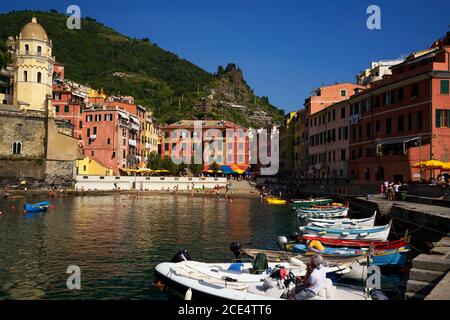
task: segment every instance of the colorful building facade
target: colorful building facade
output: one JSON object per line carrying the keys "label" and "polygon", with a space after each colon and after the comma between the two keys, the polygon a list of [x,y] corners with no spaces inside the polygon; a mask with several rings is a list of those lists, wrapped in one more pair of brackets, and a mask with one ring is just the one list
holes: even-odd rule
{"label": "colorful building facade", "polygon": [[318,112],[309,118],[309,131],[308,172],[307,177],[311,178],[334,179],[347,179],[348,175],[349,139],[349,105],[346,99],[344,101],[333,104]]}
{"label": "colorful building facade", "polygon": [[430,49],[414,53],[407,57],[405,61],[392,67],[392,75],[383,79],[374,86],[350,99],[350,178],[360,183],[380,183],[384,181],[407,182],[430,178],[431,172],[412,168],[414,163],[426,160],[437,159],[445,162],[450,161],[450,148],[448,143],[450,136],[450,97],[449,92],[450,70],[449,56],[450,52],[450,32],[446,38],[435,43]]}
{"label": "colorful building facade", "polygon": [[161,156],[165,157],[169,156],[181,163],[182,161],[186,164],[195,162],[194,156],[197,154],[203,164],[203,170],[207,171],[215,163],[221,167],[226,166],[236,168],[237,171],[246,171],[249,165],[249,140],[246,134],[246,129],[228,121],[212,120],[183,120],[172,124],[161,127]]}

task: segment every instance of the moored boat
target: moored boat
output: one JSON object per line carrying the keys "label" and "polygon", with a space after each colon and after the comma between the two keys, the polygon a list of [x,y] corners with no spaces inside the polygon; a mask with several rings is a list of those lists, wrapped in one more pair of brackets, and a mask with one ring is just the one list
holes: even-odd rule
{"label": "moored boat", "polygon": [[329,218],[342,218],[347,216],[348,214],[348,209],[346,208],[328,209],[323,209],[309,208],[307,209],[296,209],[297,214],[301,219],[306,218],[320,218],[324,219]]}
{"label": "moored boat", "polygon": [[[287,251],[280,251],[257,249],[250,249],[242,249],[240,257],[245,259],[247,257],[253,259],[255,258],[257,254],[262,253],[266,255],[269,262],[284,262],[288,261],[292,258],[302,261],[306,264],[310,261],[311,256],[291,252]],[[363,262],[367,260],[365,253],[358,256],[348,257],[336,254],[337,255],[330,255],[326,257],[327,262],[329,267],[331,268],[329,272],[333,272],[335,267],[335,271],[342,271],[351,268],[352,264],[356,262]]]}
{"label": "moored boat", "polygon": [[49,202],[47,201],[43,202],[42,202],[34,204],[30,204],[26,203],[24,204],[24,208],[26,212],[38,212],[45,211],[49,209]]}
{"label": "moored boat", "polygon": [[302,219],[304,223],[310,225],[325,226],[329,227],[342,225],[345,226],[349,225],[360,226],[367,226],[371,227],[375,225],[376,211],[373,216],[369,218],[358,219],[340,218],[334,219],[314,218],[306,216]]}
{"label": "moored boat", "polygon": [[349,239],[353,239],[357,240],[361,239],[368,240],[373,240],[386,241],[389,235],[391,227],[392,221],[388,225],[382,226],[371,227],[359,226],[344,226],[330,227],[308,226],[300,227],[300,230],[304,233],[319,236],[326,238]]}
{"label": "moored boat", "polygon": [[286,200],[281,199],[272,197],[269,197],[264,199],[268,204],[279,205],[284,205],[286,204]]}
{"label": "moored boat", "polygon": [[399,248],[403,246],[407,246],[409,244],[403,239],[392,241],[374,241],[343,239],[326,238],[324,237],[306,234],[302,236],[304,240],[311,241],[315,240],[321,242],[323,245],[333,247],[341,247],[358,248],[371,247],[375,249],[383,249],[387,250]]}
{"label": "moored boat", "polygon": [[308,208],[317,205],[329,205],[333,203],[333,200],[331,199],[304,199],[300,200],[292,200],[292,206],[295,208]]}
{"label": "moored boat", "polygon": [[[206,263],[194,261],[187,259],[178,259],[174,258],[171,262],[165,262],[158,264],[155,268],[155,285],[161,288],[161,284],[168,286],[191,298],[197,298],[206,297],[210,299],[243,300],[285,300],[292,294],[298,277],[306,275],[306,267],[303,262],[293,259],[288,262],[266,263],[266,268],[255,274],[255,264],[242,262],[224,263]],[[330,279],[327,279],[317,295],[310,300],[371,300],[370,294],[362,287],[334,285]]]}
{"label": "moored boat", "polygon": [[326,258],[331,255],[331,256],[340,255],[350,257],[355,256],[359,256],[363,254],[370,254],[371,261],[371,265],[382,266],[403,266],[407,263],[409,248],[406,246],[402,246],[398,248],[388,250],[382,249],[377,249],[371,250],[369,247],[363,248],[329,247],[324,247],[323,250],[312,248],[305,244],[294,244],[291,249],[293,253],[298,253],[306,255],[310,255],[321,254]]}

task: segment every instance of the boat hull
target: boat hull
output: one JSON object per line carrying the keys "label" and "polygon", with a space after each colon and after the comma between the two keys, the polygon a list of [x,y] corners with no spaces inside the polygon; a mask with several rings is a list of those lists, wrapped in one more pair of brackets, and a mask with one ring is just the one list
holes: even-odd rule
{"label": "boat hull", "polygon": [[373,240],[386,241],[390,233],[391,223],[389,225],[377,227],[334,227],[326,228],[322,227],[310,226],[300,227],[302,232],[312,235],[319,236],[326,238],[342,239],[361,240]]}
{"label": "boat hull", "polygon": [[295,208],[308,208],[317,205],[329,205],[334,201],[331,199],[318,199],[314,200],[295,200],[292,202],[292,206]]}
{"label": "boat hull", "polygon": [[344,218],[330,219],[316,218],[308,217],[304,218],[306,224],[308,224],[312,225],[317,224],[331,227],[332,226],[340,226],[338,225],[347,226],[364,226],[373,227],[375,223],[375,215],[371,217],[363,219],[354,219]]}
{"label": "boat hull", "polygon": [[[408,255],[409,249],[406,247],[401,247],[396,249],[390,250],[376,250],[371,256],[371,264],[377,266],[405,266],[408,260]],[[320,254],[325,257],[337,255],[341,255],[347,257],[358,256],[362,254],[368,254],[369,248],[362,249],[348,248],[337,248],[325,247],[323,251],[310,249],[305,245],[301,244],[297,244],[292,247],[292,252],[301,254],[310,255]]]}
{"label": "boat hull", "polygon": [[346,209],[336,210],[322,210],[324,211],[319,210],[297,209],[296,212],[300,219],[313,218],[327,219],[332,218],[343,218],[347,216],[348,214],[348,209],[344,208]]}
{"label": "boat hull", "polygon": [[[290,289],[282,288],[274,288],[274,292],[266,294],[258,293],[263,282],[262,280],[268,277],[268,273],[259,276],[257,281],[246,281],[243,279],[236,282],[227,282],[219,277],[224,273],[220,271],[215,278],[208,278],[207,274],[202,272],[199,278],[189,274],[185,275],[176,270],[184,267],[184,263],[191,263],[191,261],[184,261],[186,262],[172,263],[165,262],[158,264],[155,268],[155,278],[171,288],[183,294],[191,288],[193,299],[200,299],[229,300],[285,300],[280,297],[285,291]],[[333,297],[324,297],[316,296],[311,300],[370,300],[370,297],[364,294],[364,290],[345,287],[337,286],[333,288]],[[225,264],[202,264],[208,267],[205,270]],[[253,276],[244,274],[243,277],[251,277]]]}
{"label": "boat hull", "polygon": [[353,240],[346,240],[340,239],[326,238],[318,236],[310,235],[304,235],[302,239],[310,241],[315,240],[321,242],[323,245],[331,247],[348,247],[352,248],[371,247],[381,250],[381,249],[388,250],[396,249],[408,245],[406,241],[402,240],[390,241],[375,241]]}
{"label": "boat hull", "polygon": [[42,203],[30,204],[24,204],[24,208],[26,212],[38,212],[47,211],[49,208],[49,202],[40,202]]}

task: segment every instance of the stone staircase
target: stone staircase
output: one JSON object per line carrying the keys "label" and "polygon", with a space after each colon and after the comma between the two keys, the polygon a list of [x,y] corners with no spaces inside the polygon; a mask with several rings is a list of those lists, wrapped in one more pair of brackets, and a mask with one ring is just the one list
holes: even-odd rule
{"label": "stone staircase", "polygon": [[406,299],[418,299],[423,300],[427,298],[427,297],[440,282],[447,274],[450,269],[450,237],[444,237],[438,242],[434,244],[434,248],[432,249],[431,254],[421,254],[414,259],[407,284],[406,293]]}

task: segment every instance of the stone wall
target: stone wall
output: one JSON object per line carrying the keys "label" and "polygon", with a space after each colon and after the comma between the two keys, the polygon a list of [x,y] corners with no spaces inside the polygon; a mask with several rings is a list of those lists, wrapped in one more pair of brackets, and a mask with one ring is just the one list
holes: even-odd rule
{"label": "stone wall", "polygon": [[46,160],[46,166],[45,175],[46,173],[45,181],[48,185],[53,183],[57,185],[63,184],[68,185],[72,185],[74,181],[74,175],[75,161],[58,161]]}
{"label": "stone wall", "polygon": [[9,184],[16,184],[20,178],[32,179],[39,180],[43,180],[45,177],[45,161],[41,160],[0,160],[0,184],[4,185]]}
{"label": "stone wall", "polygon": [[[0,159],[16,160],[25,159],[45,159],[45,146],[46,132],[45,128],[46,124],[45,117],[41,114],[36,114],[32,113],[26,114],[18,111],[12,107],[11,108],[3,107],[0,110],[0,135],[1,139],[0,148]],[[14,142],[22,142],[21,155],[13,155],[13,148],[12,146]]]}

